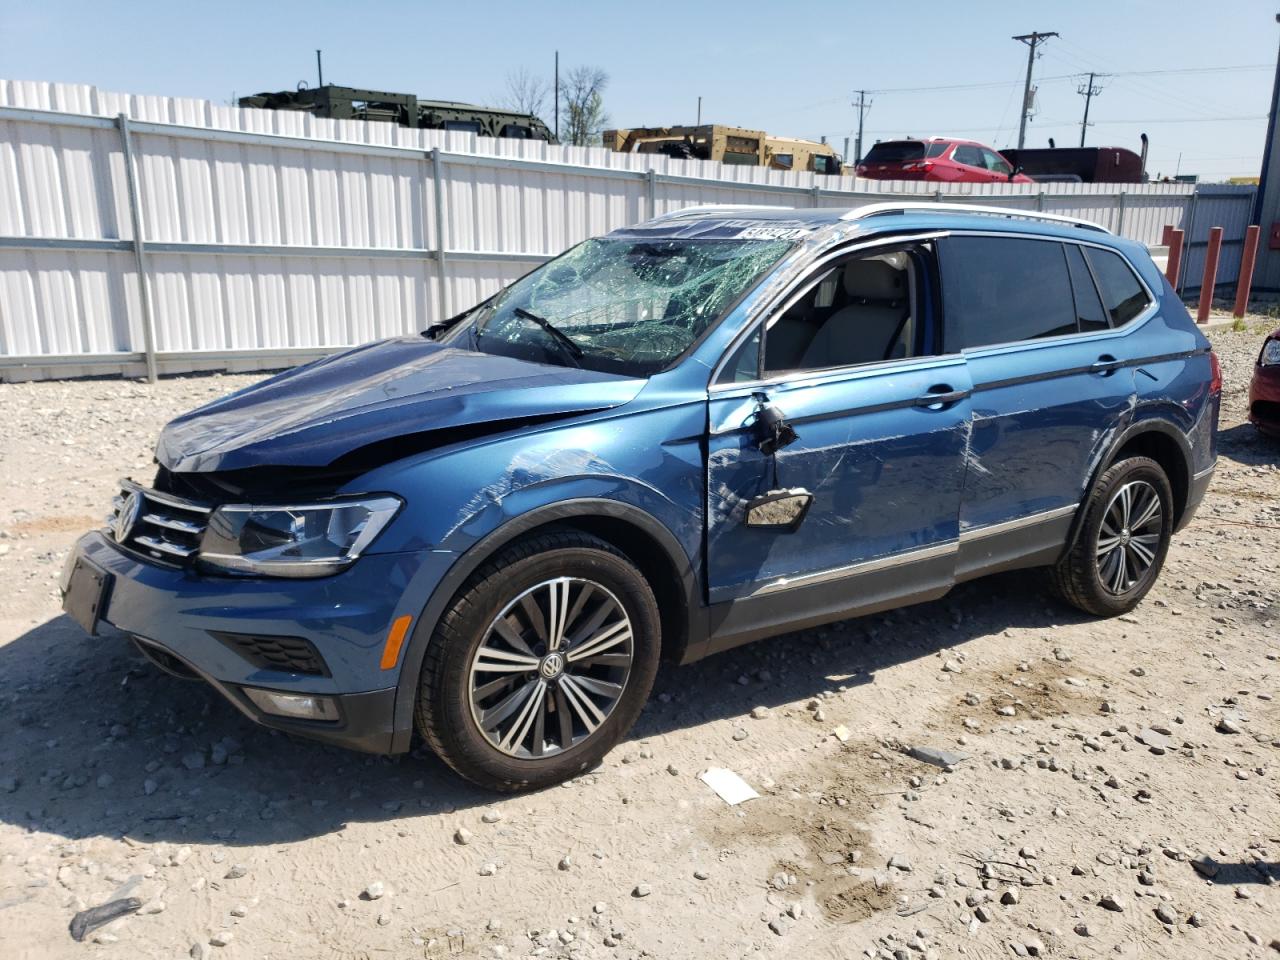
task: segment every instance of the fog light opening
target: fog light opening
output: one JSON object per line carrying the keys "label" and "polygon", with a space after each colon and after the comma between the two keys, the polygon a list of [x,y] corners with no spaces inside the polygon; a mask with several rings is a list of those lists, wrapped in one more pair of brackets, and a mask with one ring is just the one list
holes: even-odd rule
{"label": "fog light opening", "polygon": [[330,697],[308,694],[287,693],[271,690],[246,687],[242,689],[246,696],[263,712],[271,715],[297,719],[332,721],[339,719],[335,701]]}

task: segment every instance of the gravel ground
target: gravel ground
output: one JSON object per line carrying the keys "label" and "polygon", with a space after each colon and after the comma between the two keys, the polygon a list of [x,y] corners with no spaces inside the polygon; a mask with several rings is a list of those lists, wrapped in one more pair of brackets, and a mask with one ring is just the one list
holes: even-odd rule
{"label": "gravel ground", "polygon": [[[148,477],[156,430],[174,414],[251,381],[251,377],[190,377],[152,385],[115,381],[1,385],[0,481],[0,957],[748,957],[1277,957],[1280,946],[1280,657],[1280,445],[1262,440],[1243,422],[1245,389],[1265,321],[1247,331],[1214,333],[1226,376],[1219,472],[1196,521],[1174,542],[1162,580],[1132,617],[1092,621],[1052,601],[1034,574],[1004,575],[964,586],[935,603],[766,641],[683,669],[665,669],[638,729],[596,772],[541,794],[495,799],[461,783],[429,755],[371,759],[256,729],[208,689],[158,674],[114,634],[90,639],[59,613],[55,578],[72,539],[102,519],[117,476]],[[137,896],[143,908],[73,943],[67,925],[76,911],[123,896]],[[762,796],[729,808],[696,778],[710,765],[737,770]],[[902,752],[912,746],[957,753],[944,769]]]}

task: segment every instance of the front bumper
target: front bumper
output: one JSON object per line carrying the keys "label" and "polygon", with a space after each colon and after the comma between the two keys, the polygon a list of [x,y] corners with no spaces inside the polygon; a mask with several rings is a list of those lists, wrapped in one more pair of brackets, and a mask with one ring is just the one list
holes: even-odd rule
{"label": "front bumper", "polygon": [[[381,661],[391,623],[406,614],[416,619],[451,556],[430,551],[365,555],[349,569],[335,576],[312,580],[207,576],[192,570],[150,563],[122,549],[99,532],[90,532],[77,541],[71,563],[82,558],[110,577],[110,588],[99,619],[142,641],[149,656],[208,682],[249,718],[266,726],[360,750],[379,753],[391,752],[395,738],[394,709],[400,665],[383,670]],[[263,713],[242,691],[247,687],[330,697],[337,708],[337,720],[303,720]],[[320,668],[302,672],[271,663],[222,638],[228,635],[256,638],[298,638],[310,646],[320,660]]]}

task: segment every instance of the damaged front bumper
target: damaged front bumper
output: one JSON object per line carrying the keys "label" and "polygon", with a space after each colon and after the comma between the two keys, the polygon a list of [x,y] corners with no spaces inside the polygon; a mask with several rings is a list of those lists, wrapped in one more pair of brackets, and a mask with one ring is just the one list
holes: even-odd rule
{"label": "damaged front bumper", "polygon": [[69,557],[62,586],[64,609],[91,632],[103,622],[133,637],[146,656],[169,673],[205,680],[249,718],[266,726],[367,752],[386,753],[409,739],[394,728],[395,704],[401,657],[386,657],[393,624],[407,616],[416,621],[430,592],[450,565],[452,555],[437,551],[367,554],[339,575],[311,580],[213,576],[144,560],[95,531],[80,538]]}

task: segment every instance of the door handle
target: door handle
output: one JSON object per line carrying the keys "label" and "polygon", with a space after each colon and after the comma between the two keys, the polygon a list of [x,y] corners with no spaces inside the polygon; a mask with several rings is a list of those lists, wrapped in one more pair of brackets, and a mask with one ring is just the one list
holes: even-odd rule
{"label": "door handle", "polygon": [[1090,372],[1099,374],[1106,375],[1123,365],[1123,362],[1109,354],[1103,354],[1094,363],[1090,365]]}
{"label": "door handle", "polygon": [[955,390],[949,385],[944,384],[931,387],[928,392],[916,398],[914,405],[934,409],[942,409],[968,397],[972,391],[968,390]]}

